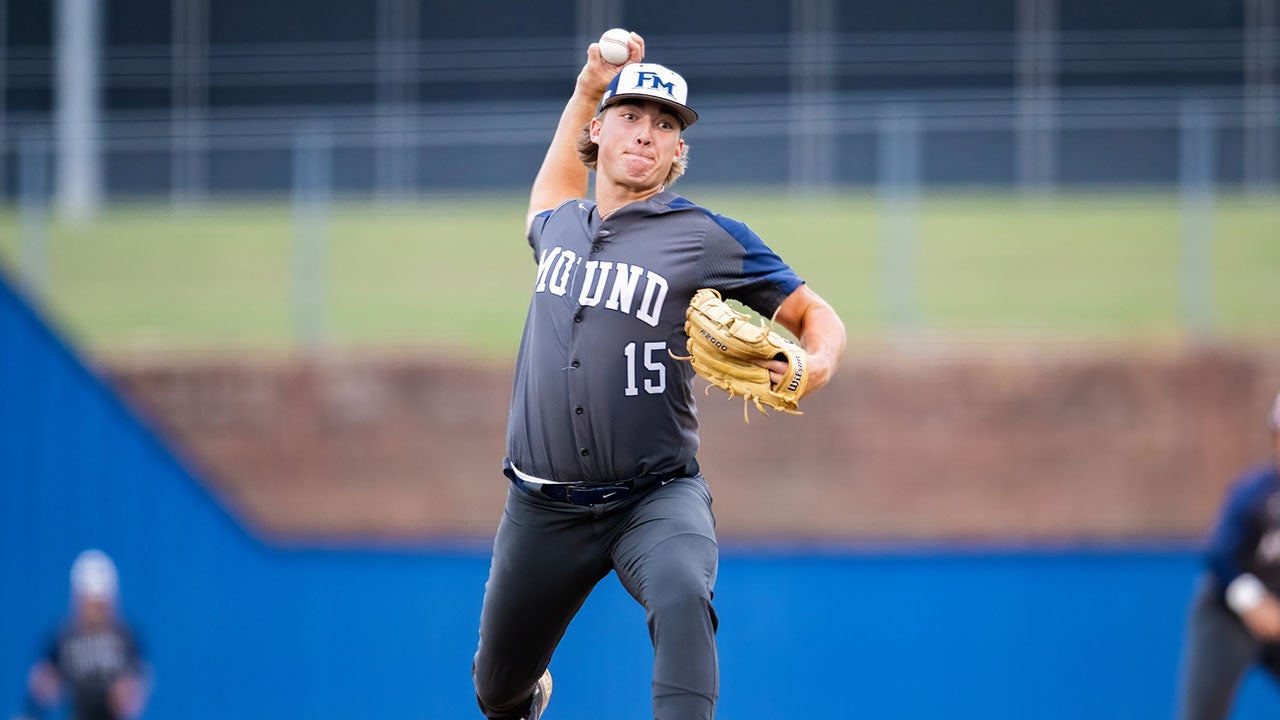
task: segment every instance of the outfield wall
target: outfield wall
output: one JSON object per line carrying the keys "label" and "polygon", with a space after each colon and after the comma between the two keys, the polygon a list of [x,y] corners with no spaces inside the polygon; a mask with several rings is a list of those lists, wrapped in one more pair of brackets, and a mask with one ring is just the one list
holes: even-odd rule
{"label": "outfield wall", "polygon": [[[832,383],[804,401],[805,416],[761,415],[720,391],[696,392],[703,440],[699,458],[714,493],[721,537],[832,541],[1062,543],[1193,541],[1208,531],[1227,486],[1241,471],[1270,457],[1265,413],[1280,384],[1280,353],[1263,345],[987,344],[854,347]],[[448,537],[491,538],[506,484],[500,473],[512,369],[504,364],[486,365],[425,353],[393,355],[318,353],[312,355],[112,358],[109,379],[202,467],[204,476],[255,526],[290,537],[334,537],[420,541]]]}
{"label": "outfield wall", "polygon": [[[246,530],[196,475],[8,287],[0,282],[0,633],[0,713],[16,708],[25,669],[66,604],[66,570],[77,551],[100,546],[118,560],[127,614],[137,622],[157,677],[149,718],[475,718],[467,673],[488,559],[485,544],[434,542],[369,543],[295,542]],[[1198,568],[1192,544],[1122,543],[1050,546],[830,543],[750,544],[727,542],[715,599],[721,620],[722,718],[763,718],[844,715],[905,718],[970,717],[992,719],[1164,718],[1170,716],[1183,614]],[[571,628],[555,661],[557,718],[647,718],[649,658],[642,611],[608,578]],[[1269,718],[1280,699],[1272,689],[1250,682],[1238,718]]]}

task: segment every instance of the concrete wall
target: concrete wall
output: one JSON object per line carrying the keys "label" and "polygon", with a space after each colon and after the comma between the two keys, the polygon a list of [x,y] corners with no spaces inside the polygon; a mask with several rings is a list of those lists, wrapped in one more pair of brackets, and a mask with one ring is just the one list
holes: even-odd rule
{"label": "concrete wall", "polygon": [[[713,488],[723,536],[907,541],[1060,542],[1198,538],[1208,530],[1227,484],[1243,470],[1270,457],[1264,410],[1280,386],[1280,353],[1265,346],[1051,345],[854,348],[834,382],[804,402],[805,416],[759,415],[753,407],[745,424],[741,404],[717,390],[698,397],[703,439],[700,459]],[[506,483],[500,475],[511,368],[447,362],[422,355],[321,355],[271,359],[115,358],[107,368],[113,383],[156,422],[251,524],[290,536],[389,538],[489,537]]]}

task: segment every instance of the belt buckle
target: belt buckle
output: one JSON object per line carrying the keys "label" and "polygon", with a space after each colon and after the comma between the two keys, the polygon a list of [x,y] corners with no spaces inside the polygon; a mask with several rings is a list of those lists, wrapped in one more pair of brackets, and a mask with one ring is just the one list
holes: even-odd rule
{"label": "belt buckle", "polygon": [[521,480],[520,485],[522,489],[531,494],[552,500],[561,501],[567,501],[567,488],[562,489],[557,493],[558,486],[551,484],[546,484],[532,483],[527,481]]}

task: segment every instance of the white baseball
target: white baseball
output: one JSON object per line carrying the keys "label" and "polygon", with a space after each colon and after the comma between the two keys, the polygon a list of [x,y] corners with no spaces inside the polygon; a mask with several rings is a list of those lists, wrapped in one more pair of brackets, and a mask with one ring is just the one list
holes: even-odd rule
{"label": "white baseball", "polygon": [[628,43],[631,37],[631,33],[625,29],[615,28],[606,31],[601,37],[599,43],[601,57],[610,64],[619,65],[626,62],[630,54]]}

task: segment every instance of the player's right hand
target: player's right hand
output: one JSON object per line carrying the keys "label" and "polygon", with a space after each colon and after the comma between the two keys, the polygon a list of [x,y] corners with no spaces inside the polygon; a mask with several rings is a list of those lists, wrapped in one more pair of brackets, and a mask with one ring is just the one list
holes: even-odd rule
{"label": "player's right hand", "polygon": [[1256,606],[1240,614],[1245,625],[1254,636],[1260,639],[1268,641],[1275,641],[1280,640],[1280,599],[1268,592]]}
{"label": "player's right hand", "polygon": [[579,75],[577,82],[580,90],[590,94],[598,100],[613,79],[626,64],[642,62],[645,52],[645,41],[638,33],[632,32],[631,39],[628,44],[630,53],[628,59],[620,65],[609,64],[601,57],[599,42],[593,42],[588,46],[587,61]]}

